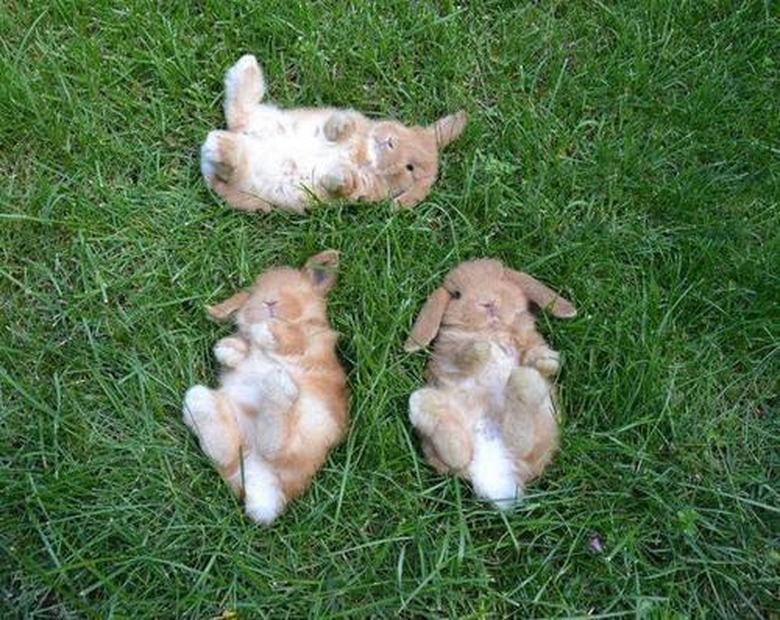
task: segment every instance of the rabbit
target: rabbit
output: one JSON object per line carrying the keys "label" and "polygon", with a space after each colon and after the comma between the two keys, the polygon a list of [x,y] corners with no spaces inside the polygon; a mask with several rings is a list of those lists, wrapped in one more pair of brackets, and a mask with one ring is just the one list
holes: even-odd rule
{"label": "rabbit", "polygon": [[230,205],[239,210],[267,212],[275,208],[301,213],[315,203],[341,198],[374,202],[389,199],[400,207],[412,207],[427,196],[438,174],[438,152],[458,137],[466,125],[466,115],[464,111],[442,118],[429,127],[408,127],[392,120],[373,121],[353,109],[303,108],[283,110],[273,105],[260,103],[265,93],[263,73],[255,57],[245,54],[226,72],[224,107],[227,129],[210,131],[201,149],[201,172],[208,185]]}
{"label": "rabbit", "polygon": [[197,437],[204,453],[212,460],[222,477],[245,503],[246,514],[259,524],[270,524],[281,514],[289,500],[303,493],[333,447],[344,437],[348,421],[346,377],[334,351],[338,335],[329,325],[326,315],[326,295],[335,282],[339,256],[335,250],[327,250],[310,258],[301,270],[285,267],[272,269],[258,276],[251,290],[238,292],[222,303],[207,308],[208,313],[218,322],[233,319],[237,327],[236,333],[218,341],[212,351],[221,366],[220,384],[218,390],[195,384],[185,393],[182,419]]}
{"label": "rabbit", "polygon": [[552,381],[560,366],[560,355],[550,348],[536,329],[530,303],[550,310],[555,317],[568,318],[577,315],[574,306],[529,275],[512,270],[493,259],[480,259],[461,263],[446,275],[443,284],[432,293],[424,305],[404,346],[409,353],[435,342],[426,370],[428,385],[411,393],[409,401],[410,420],[420,437],[423,451],[429,463],[441,474],[451,473],[470,481],[476,494],[490,501],[500,509],[510,509],[520,501],[526,484],[541,474],[557,448],[558,430]]}

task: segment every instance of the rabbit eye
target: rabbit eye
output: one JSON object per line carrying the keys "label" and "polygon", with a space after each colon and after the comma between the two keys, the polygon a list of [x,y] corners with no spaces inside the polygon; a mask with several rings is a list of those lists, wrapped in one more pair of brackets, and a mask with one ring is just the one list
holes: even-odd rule
{"label": "rabbit eye", "polygon": [[406,169],[411,172],[415,171],[414,170],[414,165],[410,163],[406,165]]}
{"label": "rabbit eye", "polygon": [[450,294],[451,298],[456,299],[456,300],[461,298],[461,292],[457,290],[453,291],[450,291]]}

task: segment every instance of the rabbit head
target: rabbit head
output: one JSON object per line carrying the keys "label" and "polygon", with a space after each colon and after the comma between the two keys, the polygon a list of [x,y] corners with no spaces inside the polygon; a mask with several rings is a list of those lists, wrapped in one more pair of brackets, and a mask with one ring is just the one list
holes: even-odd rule
{"label": "rabbit head", "polygon": [[465,126],[467,119],[466,113],[461,110],[455,114],[444,117],[427,127],[414,126],[408,127],[396,121],[382,121],[375,124],[368,135],[367,156],[373,167],[385,182],[391,196],[402,206],[409,207],[421,201],[428,193],[438,174],[438,152],[460,136]]}
{"label": "rabbit head", "polygon": [[429,344],[437,335],[441,327],[474,332],[486,329],[510,327],[520,315],[529,311],[531,304],[551,311],[554,316],[561,318],[570,318],[576,315],[575,306],[529,275],[504,267],[498,260],[480,259],[462,263],[447,274],[442,285],[434,291],[423,306],[405,345],[406,351],[413,351]]}
{"label": "rabbit head", "polygon": [[250,291],[241,291],[219,304],[207,307],[207,311],[211,317],[219,321],[234,320],[241,333],[248,333],[252,325],[268,321],[276,320],[288,323],[319,322],[327,323],[325,297],[335,282],[340,253],[334,250],[327,250],[310,258],[301,270],[287,267],[274,268],[259,275]]}

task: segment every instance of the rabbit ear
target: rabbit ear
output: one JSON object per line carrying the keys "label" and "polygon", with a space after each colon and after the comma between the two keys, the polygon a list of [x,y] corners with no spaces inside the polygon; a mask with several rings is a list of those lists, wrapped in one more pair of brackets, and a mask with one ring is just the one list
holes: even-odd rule
{"label": "rabbit ear", "polygon": [[465,110],[461,110],[456,113],[442,118],[438,120],[432,125],[428,126],[428,131],[432,133],[436,139],[437,148],[442,149],[459,137],[465,127],[467,120],[467,116]]}
{"label": "rabbit ear", "polygon": [[227,321],[236,312],[243,306],[250,297],[250,293],[246,291],[240,291],[221,303],[213,306],[206,306],[207,313],[214,319],[221,322]]}
{"label": "rabbit ear", "polygon": [[339,264],[339,251],[332,250],[326,250],[308,259],[303,270],[311,279],[316,289],[324,296],[329,291],[335,283],[336,279],[336,274]]}
{"label": "rabbit ear", "polygon": [[423,306],[416,320],[409,337],[404,345],[404,349],[408,352],[413,352],[429,344],[436,337],[443,316],[450,298],[449,292],[444,287],[439,287],[431,294]]}
{"label": "rabbit ear", "polygon": [[528,274],[509,269],[505,269],[504,274],[521,288],[528,298],[541,308],[549,311],[555,316],[559,318],[572,318],[576,316],[577,312],[573,304]]}

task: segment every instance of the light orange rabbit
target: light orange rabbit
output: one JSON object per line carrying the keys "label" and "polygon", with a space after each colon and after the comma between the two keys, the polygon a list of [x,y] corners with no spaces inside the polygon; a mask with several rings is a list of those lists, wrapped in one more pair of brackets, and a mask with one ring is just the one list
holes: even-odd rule
{"label": "light orange rabbit", "polygon": [[428,385],[414,392],[409,400],[410,420],[420,435],[423,450],[430,464],[441,473],[453,473],[470,481],[477,495],[490,500],[500,508],[510,508],[521,497],[525,484],[539,475],[552,458],[557,446],[558,429],[551,380],[560,368],[559,355],[549,347],[536,329],[530,302],[549,310],[557,317],[566,318],[577,315],[573,305],[530,276],[504,267],[498,260],[482,259],[462,263],[449,273],[423,306],[405,346],[406,351],[414,351],[436,340],[427,367]]}
{"label": "light orange rabbit", "polygon": [[219,320],[235,319],[237,333],[217,342],[213,352],[222,367],[218,390],[196,385],[188,390],[184,399],[183,420],[198,437],[202,449],[237,495],[244,497],[247,516],[260,523],[269,524],[281,513],[289,500],[301,494],[324,462],[330,449],[342,439],[348,422],[346,378],[335,352],[337,334],[330,328],[326,315],[326,295],[335,281],[339,253],[330,249],[310,258],[303,269],[281,268],[272,269],[260,275],[251,290],[237,293],[221,304],[208,308],[210,315]]}
{"label": "light orange rabbit", "polygon": [[391,199],[401,207],[411,207],[426,197],[438,175],[438,152],[461,134],[466,122],[466,114],[462,111],[439,120],[429,127],[409,127],[392,120],[373,121],[353,110],[326,108],[303,108],[283,110],[273,105],[260,103],[266,91],[261,68],[253,55],[245,55],[226,73],[224,106],[227,129],[211,131],[201,149],[201,171],[207,183],[234,208],[250,211],[268,211],[275,207],[300,213],[316,202],[339,198],[372,201]]}

